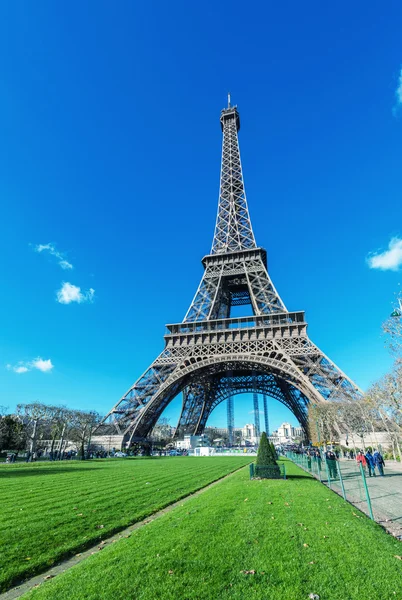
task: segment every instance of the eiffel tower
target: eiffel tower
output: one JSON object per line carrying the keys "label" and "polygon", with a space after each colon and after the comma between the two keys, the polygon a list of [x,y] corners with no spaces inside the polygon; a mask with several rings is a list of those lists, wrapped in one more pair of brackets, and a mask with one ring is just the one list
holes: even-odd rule
{"label": "eiffel tower", "polygon": [[[220,402],[240,393],[257,393],[279,400],[290,409],[308,436],[308,403],[355,400],[361,396],[361,390],[309,339],[304,311],[289,312],[268,275],[266,250],[256,244],[248,209],[242,172],[238,138],[240,122],[237,106],[231,106],[229,96],[228,107],[221,111],[220,120],[223,136],[219,204],[211,252],[202,259],[204,274],[190,306],[182,322],[168,325],[164,350],[130,388],[104,418],[100,430],[122,436],[125,444],[147,438],[167,405],[182,391],[183,401],[176,436],[186,433],[202,434],[211,413]],[[231,318],[231,308],[248,304],[251,308],[249,317]]]}

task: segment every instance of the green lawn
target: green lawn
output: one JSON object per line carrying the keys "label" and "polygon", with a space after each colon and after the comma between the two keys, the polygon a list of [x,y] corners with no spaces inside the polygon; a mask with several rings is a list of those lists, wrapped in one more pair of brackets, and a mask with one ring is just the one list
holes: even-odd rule
{"label": "green lawn", "polygon": [[248,600],[307,600],[310,593],[318,594],[321,600],[386,600],[402,598],[402,562],[393,556],[402,554],[402,545],[336,495],[292,464],[287,463],[288,473],[294,476],[286,481],[249,481],[247,468],[240,471],[199,496],[194,498],[114,544],[24,596],[28,600],[223,600],[227,599]]}
{"label": "green lawn", "polygon": [[174,457],[147,459],[115,459],[99,461],[0,465],[0,590],[4,590],[16,581],[45,569],[59,559],[93,544],[160,509],[250,462],[250,458],[241,456],[212,458]]}

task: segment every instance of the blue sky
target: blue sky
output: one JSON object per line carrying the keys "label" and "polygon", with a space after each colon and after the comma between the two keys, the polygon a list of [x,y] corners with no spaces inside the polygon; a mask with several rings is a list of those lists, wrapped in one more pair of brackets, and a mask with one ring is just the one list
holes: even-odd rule
{"label": "blue sky", "polygon": [[[381,323],[390,312],[401,278],[398,266],[402,261],[401,144],[402,122],[401,42],[402,4],[391,0],[385,8],[374,2],[259,2],[252,4],[187,3],[75,2],[61,4],[39,0],[34,3],[3,2],[0,7],[1,92],[0,194],[1,199],[0,404],[13,408],[16,403],[36,400],[107,412],[163,348],[164,323],[182,321],[202,274],[201,257],[210,251],[218,196],[221,138],[219,115],[229,89],[241,115],[240,143],[249,208],[258,244],[267,248],[269,271],[289,310],[306,310],[310,337],[364,389],[392,365],[381,335]],[[250,397],[236,399],[236,426],[250,420]],[[391,241],[394,250],[379,262],[388,269],[369,268],[367,256],[387,250]],[[271,421],[275,427],[290,414],[272,402]],[[225,425],[223,405],[211,416],[211,424]],[[174,423],[178,403],[168,412]]]}

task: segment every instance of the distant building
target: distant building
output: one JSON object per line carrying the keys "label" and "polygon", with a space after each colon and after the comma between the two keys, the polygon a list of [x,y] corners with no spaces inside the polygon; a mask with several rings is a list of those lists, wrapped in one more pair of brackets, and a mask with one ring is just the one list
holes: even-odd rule
{"label": "distant building", "polygon": [[210,445],[210,440],[206,435],[202,434],[203,435],[184,435],[184,438],[181,440],[177,440],[173,443],[177,448],[189,450],[189,449],[193,449],[199,447],[205,447]]}
{"label": "distant building", "polygon": [[303,438],[303,432],[300,426],[296,427],[292,426],[289,422],[283,422],[277,430],[272,432],[272,437],[278,440],[278,444],[279,443],[293,442]]}
{"label": "distant building", "polygon": [[[228,435],[228,428],[206,427],[206,434],[199,436],[185,435],[182,440],[176,440],[174,443],[177,448],[186,449],[194,448],[211,444],[218,445],[227,445]],[[269,436],[269,440],[275,444],[279,444],[288,441],[295,441],[303,438],[302,427],[295,427],[288,423],[283,423],[280,427]],[[237,445],[246,446],[250,445],[254,446],[259,444],[259,438],[257,437],[255,424],[249,423],[242,427],[233,429],[233,445]]]}
{"label": "distant building", "polygon": [[257,434],[255,424],[247,424],[245,425],[244,425],[241,431],[242,431],[242,445],[248,445],[246,444],[254,445],[258,444],[259,440],[257,436]]}

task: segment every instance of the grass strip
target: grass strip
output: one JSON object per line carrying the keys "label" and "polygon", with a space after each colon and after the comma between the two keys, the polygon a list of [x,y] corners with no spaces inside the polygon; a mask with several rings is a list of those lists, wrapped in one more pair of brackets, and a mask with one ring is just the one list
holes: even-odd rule
{"label": "grass strip", "polygon": [[142,519],[237,469],[251,461],[249,457],[164,457],[147,460],[132,459],[116,459],[86,462],[73,462],[0,465],[0,496],[2,500],[0,519],[0,592],[23,579],[46,570],[56,562],[89,547],[107,537]]}
{"label": "grass strip", "polygon": [[246,468],[204,493],[133,533],[129,538],[117,542],[51,581],[47,582],[23,597],[27,600],[57,599],[62,600],[170,600],[242,600],[250,598],[264,600],[303,600],[316,593],[322,600],[382,600],[401,597],[402,571],[401,546],[379,526],[287,460],[288,480],[249,480]]}

